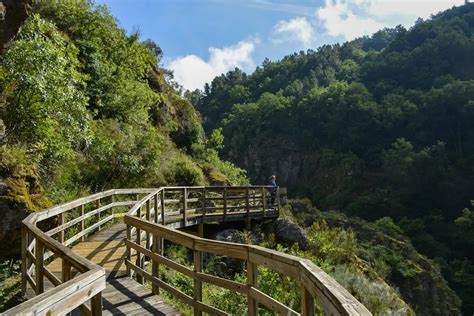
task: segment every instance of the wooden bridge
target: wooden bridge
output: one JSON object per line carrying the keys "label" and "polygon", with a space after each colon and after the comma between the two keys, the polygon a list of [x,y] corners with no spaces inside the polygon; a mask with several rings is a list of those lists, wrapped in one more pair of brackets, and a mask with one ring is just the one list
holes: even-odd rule
{"label": "wooden bridge", "polygon": [[[92,195],[30,215],[22,223],[22,292],[31,299],[7,311],[4,315],[63,315],[71,312],[92,315],[112,314],[117,315],[133,314],[176,315],[179,311],[165,302],[159,295],[165,291],[194,309],[194,314],[228,315],[227,313],[211,305],[203,299],[203,283],[235,291],[247,297],[249,315],[257,315],[260,307],[264,307],[278,314],[299,315],[298,313],[260,290],[257,285],[257,267],[262,266],[296,280],[301,286],[301,315],[314,315],[316,307],[328,315],[371,315],[369,311],[346,290],[311,261],[258,246],[217,241],[203,238],[203,224],[231,221],[245,221],[249,227],[252,220],[271,220],[279,216],[279,198],[272,206],[267,193],[269,186],[243,186],[239,187],[167,187],[156,189],[115,189]],[[242,283],[203,272],[203,253],[232,257],[246,262],[247,281]],[[183,292],[169,284],[162,277],[161,269],[171,269],[193,279],[193,294]],[[192,265],[182,265],[166,255],[166,247],[170,243],[184,247],[192,252]],[[196,234],[187,233],[177,229],[191,227],[196,228]]]}

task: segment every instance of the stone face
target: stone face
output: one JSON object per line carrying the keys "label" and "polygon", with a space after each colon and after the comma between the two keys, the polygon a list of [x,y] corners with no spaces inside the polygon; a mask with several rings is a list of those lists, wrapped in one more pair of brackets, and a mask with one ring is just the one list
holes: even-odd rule
{"label": "stone face", "polygon": [[[10,201],[4,199],[0,199],[0,212],[2,219],[0,222],[0,259],[19,258],[21,255],[21,221],[29,214],[26,210],[23,205]],[[0,185],[1,194],[3,195],[4,191],[8,190],[6,185],[2,182]]]}
{"label": "stone face", "polygon": [[[238,273],[242,273],[245,269],[245,262],[242,260],[224,256],[216,256],[205,253],[203,260],[206,266],[212,259],[214,266],[214,271],[217,276],[226,278],[233,277]],[[246,244],[246,239],[244,233],[236,229],[230,228],[215,234],[212,239],[220,241],[237,243]]]}
{"label": "stone face", "polygon": [[245,244],[245,235],[240,231],[236,229],[230,228],[225,230],[224,230],[215,234],[213,238],[214,239],[219,241],[230,242]]}
{"label": "stone face", "polygon": [[20,258],[21,252],[21,221],[33,211],[38,211],[46,209],[52,206],[51,201],[47,198],[44,190],[40,183],[39,177],[35,170],[32,166],[19,166],[12,176],[5,179],[0,179],[0,212],[1,216],[0,227],[0,259]]}
{"label": "stone face", "polygon": [[4,14],[4,20],[0,20],[0,52],[8,42],[17,32],[23,22],[27,17],[28,9],[32,0],[4,0],[0,2],[0,3],[3,8],[2,10]]}
{"label": "stone face", "polygon": [[294,223],[287,217],[282,217],[284,218],[279,218],[274,222],[273,227],[273,231],[277,240],[281,241],[285,243],[297,243],[303,249],[308,249],[308,242],[306,234],[303,228]]}

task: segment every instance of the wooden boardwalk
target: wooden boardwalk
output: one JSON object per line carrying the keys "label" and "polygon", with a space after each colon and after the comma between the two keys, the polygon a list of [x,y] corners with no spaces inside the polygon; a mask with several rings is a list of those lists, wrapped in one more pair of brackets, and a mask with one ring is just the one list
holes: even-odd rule
{"label": "wooden boardwalk", "polygon": [[[83,257],[105,268],[107,275],[107,282],[106,289],[102,292],[103,302],[103,315],[182,315],[177,310],[151,291],[131,278],[126,276],[125,260],[126,256],[126,248],[124,239],[126,238],[126,225],[123,223],[118,223],[93,235],[85,241],[78,244],[73,247],[74,252]],[[62,267],[62,259],[57,259],[48,265],[48,269],[55,274],[60,275]]]}
{"label": "wooden boardwalk", "polygon": [[130,278],[125,276],[117,278],[107,278],[107,286],[103,294],[103,315],[182,315],[178,311],[142,285]]}
{"label": "wooden boardwalk", "polygon": [[[95,316],[110,315],[180,315],[180,312],[154,293],[166,292],[194,310],[194,314],[229,315],[209,303],[202,288],[206,284],[239,293],[247,297],[248,315],[259,315],[259,307],[264,307],[280,315],[300,315],[299,313],[265,293],[258,285],[258,267],[264,267],[293,279],[301,284],[301,315],[315,315],[315,302],[328,315],[367,316],[371,313],[345,289],[311,261],[254,245],[238,244],[206,239],[203,224],[242,221],[249,230],[253,221],[267,221],[278,217],[280,203],[270,204],[268,192],[275,188],[266,186],[237,186],[233,187],[178,187],[114,189],[97,193],[39,212],[32,213],[22,223],[22,292],[26,295],[31,292],[31,298],[5,312],[5,316],[22,315],[51,315],[82,314]],[[246,261],[246,281],[228,280],[207,272],[203,267],[205,253]],[[184,293],[160,277],[160,271],[164,268],[181,273],[193,280],[193,292]],[[193,267],[181,264],[163,254],[164,241],[185,247],[192,252]],[[178,228],[197,228],[197,234],[183,232]],[[153,292],[143,285],[143,281],[153,285]],[[118,218],[123,218],[125,223],[114,224]]]}
{"label": "wooden boardwalk", "polygon": [[[78,244],[73,247],[74,252],[83,257],[105,268],[106,272],[108,276],[112,275],[118,277],[124,275],[126,270],[124,261],[126,257],[126,248],[124,240],[126,236],[126,226],[123,222],[112,226],[93,235],[85,241]],[[62,259],[57,259],[47,266],[49,270],[54,273],[60,273],[62,268]]]}

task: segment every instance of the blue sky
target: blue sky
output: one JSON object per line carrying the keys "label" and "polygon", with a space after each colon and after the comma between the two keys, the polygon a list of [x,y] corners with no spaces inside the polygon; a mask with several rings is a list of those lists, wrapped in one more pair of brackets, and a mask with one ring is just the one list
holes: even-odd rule
{"label": "blue sky", "polygon": [[209,82],[217,75],[238,67],[250,72],[267,57],[274,61],[296,51],[314,49],[324,44],[331,44],[353,39],[360,36],[369,35],[383,27],[392,27],[399,24],[410,27],[418,17],[427,18],[432,14],[456,5],[462,5],[465,0],[274,0],[95,0],[99,4],[106,4],[117,18],[121,26],[130,32],[138,29],[143,39],[149,38],[153,40],[163,49],[165,57],[162,62],[163,66],[172,70],[176,81],[188,89],[202,88],[205,82]]}

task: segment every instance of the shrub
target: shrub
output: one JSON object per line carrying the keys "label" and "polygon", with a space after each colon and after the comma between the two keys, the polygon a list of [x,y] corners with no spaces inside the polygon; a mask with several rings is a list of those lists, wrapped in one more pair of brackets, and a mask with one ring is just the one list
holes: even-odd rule
{"label": "shrub", "polygon": [[168,172],[167,179],[169,182],[175,185],[191,186],[202,185],[204,184],[204,176],[202,171],[187,155],[182,154],[174,159],[173,164],[170,171]]}
{"label": "shrub", "polygon": [[402,234],[402,229],[394,223],[393,219],[389,217],[382,217],[374,222],[375,226],[376,226],[382,231],[388,234]]}

